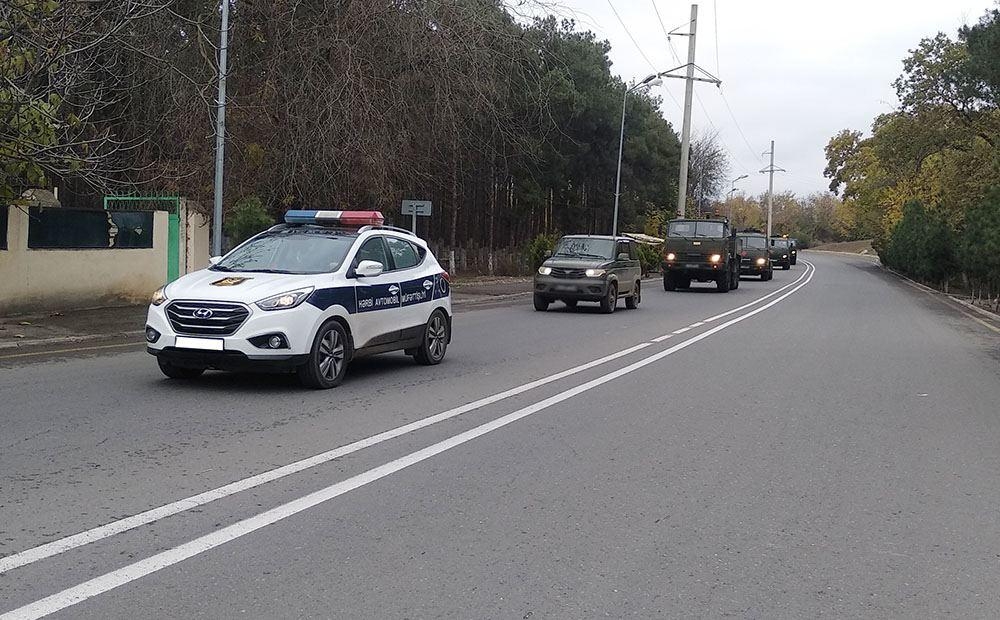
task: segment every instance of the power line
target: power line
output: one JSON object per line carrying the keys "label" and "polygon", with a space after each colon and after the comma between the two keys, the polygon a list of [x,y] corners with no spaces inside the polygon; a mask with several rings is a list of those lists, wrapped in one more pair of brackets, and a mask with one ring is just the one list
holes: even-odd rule
{"label": "power line", "polygon": [[[644,52],[626,25],[624,21],[610,0],[606,0],[613,13],[621,25],[627,35],[639,53],[651,68],[654,73],[659,73],[660,71]],[[677,107],[681,107],[679,103],[668,90],[666,90],[667,94]]]}

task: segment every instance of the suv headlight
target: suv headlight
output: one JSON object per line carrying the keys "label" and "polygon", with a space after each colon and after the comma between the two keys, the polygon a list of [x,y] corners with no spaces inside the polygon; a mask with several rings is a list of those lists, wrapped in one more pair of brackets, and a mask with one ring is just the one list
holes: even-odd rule
{"label": "suv headlight", "polygon": [[722,257],[720,254],[714,254],[710,256],[710,262],[715,263],[717,263],[721,261]]}
{"label": "suv headlight", "polygon": [[269,311],[293,308],[299,305],[308,298],[313,291],[315,287],[308,287],[284,293],[277,295],[255,302],[258,307],[263,310]]}
{"label": "suv headlight", "polygon": [[545,276],[550,275],[553,268],[545,266],[541,266],[538,270],[538,274]]}
{"label": "suv headlight", "polygon": [[152,295],[151,300],[151,304],[155,306],[159,306],[163,304],[168,299],[165,293],[166,284],[157,289]]}
{"label": "suv headlight", "polygon": [[591,278],[604,276],[606,274],[606,270],[602,269],[587,269],[585,272],[586,277],[591,277]]}

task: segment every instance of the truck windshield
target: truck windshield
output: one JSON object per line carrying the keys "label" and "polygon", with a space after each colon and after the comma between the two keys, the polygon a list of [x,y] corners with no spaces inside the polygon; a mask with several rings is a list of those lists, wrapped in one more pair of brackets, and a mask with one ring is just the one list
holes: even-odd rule
{"label": "truck windshield", "polygon": [[725,236],[725,226],[722,222],[704,221],[683,221],[679,222],[670,222],[668,229],[668,237],[673,237],[677,238],[684,237],[721,238]]}
{"label": "truck windshield", "polygon": [[226,272],[250,272],[304,274],[330,273],[339,268],[357,237],[336,231],[305,227],[285,229],[269,232],[253,239],[236,248],[211,269]]}
{"label": "truck windshield", "polygon": [[744,248],[759,249],[765,249],[766,245],[763,237],[740,237],[740,240]]}
{"label": "truck windshield", "polygon": [[610,239],[604,239],[577,237],[567,237],[560,239],[555,249],[553,256],[560,257],[576,257],[610,259],[612,258],[615,245],[615,241]]}
{"label": "truck windshield", "polygon": [[772,246],[780,248],[787,248],[789,244],[787,239],[780,238],[778,239],[772,239]]}

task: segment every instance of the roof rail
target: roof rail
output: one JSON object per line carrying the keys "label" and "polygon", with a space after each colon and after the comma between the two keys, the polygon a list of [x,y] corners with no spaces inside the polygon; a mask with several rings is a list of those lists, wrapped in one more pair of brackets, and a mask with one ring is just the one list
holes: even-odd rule
{"label": "roof rail", "polygon": [[407,234],[407,235],[419,238],[416,234],[409,230],[389,225],[383,225],[367,225],[360,228],[358,233],[374,230],[387,230]]}

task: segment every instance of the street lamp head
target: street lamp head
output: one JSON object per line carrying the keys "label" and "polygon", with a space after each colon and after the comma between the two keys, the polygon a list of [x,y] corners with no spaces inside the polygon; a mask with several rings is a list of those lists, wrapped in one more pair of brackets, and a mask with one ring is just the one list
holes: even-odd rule
{"label": "street lamp head", "polygon": [[654,85],[653,82],[659,80],[658,74],[650,74],[639,83],[645,86],[645,84]]}

